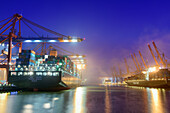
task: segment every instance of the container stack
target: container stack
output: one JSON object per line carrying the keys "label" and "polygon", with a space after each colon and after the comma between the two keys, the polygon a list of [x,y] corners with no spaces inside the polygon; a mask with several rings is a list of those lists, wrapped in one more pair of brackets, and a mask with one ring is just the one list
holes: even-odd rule
{"label": "container stack", "polygon": [[51,51],[50,55],[35,55],[35,52],[31,50],[23,50],[21,51],[23,52],[19,53],[19,57],[16,61],[16,67],[18,68],[12,68],[14,69],[10,68],[13,70],[19,69],[20,71],[20,69],[24,71],[25,70],[44,70],[49,71],[53,70],[60,71],[61,69],[70,73],[75,76],[77,76],[77,67],[71,60],[68,56],[64,56],[60,55],[56,56],[57,55],[57,51]]}
{"label": "container stack", "polygon": [[21,65],[22,66],[23,65],[28,66],[29,65],[34,66],[35,64],[35,52],[31,50],[22,50],[21,54],[20,52],[19,55],[19,59],[16,60],[16,65]]}
{"label": "container stack", "polygon": [[77,65],[75,63],[73,67],[74,69],[74,76],[77,76]]}
{"label": "container stack", "polygon": [[55,50],[51,50],[50,52],[50,56],[54,56],[57,57],[57,51]]}

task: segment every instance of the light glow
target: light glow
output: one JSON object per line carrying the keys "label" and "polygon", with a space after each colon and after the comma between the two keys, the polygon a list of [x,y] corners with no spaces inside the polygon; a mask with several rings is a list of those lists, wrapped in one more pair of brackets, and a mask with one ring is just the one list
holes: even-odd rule
{"label": "light glow", "polygon": [[26,40],[23,42],[33,42],[30,40]]}
{"label": "light glow", "polygon": [[77,87],[75,91],[74,98],[74,106],[73,113],[85,113],[86,111],[85,102],[86,104],[86,88],[78,87]]}
{"label": "light glow", "polygon": [[70,41],[72,42],[78,42],[78,40],[74,39],[72,40]]}
{"label": "light glow", "polygon": [[84,56],[79,56],[77,57],[82,58]]}
{"label": "light glow", "polygon": [[156,71],[156,67],[150,67],[149,70],[149,72],[153,72]]}
{"label": "light glow", "polygon": [[42,106],[46,109],[49,109],[51,107],[50,103],[46,103]]}
{"label": "light glow", "polygon": [[47,42],[58,42],[55,40],[50,40]]}
{"label": "light glow", "polygon": [[80,64],[78,64],[77,67],[77,69],[80,69],[78,70],[82,69],[82,65]]}
{"label": "light glow", "polygon": [[63,40],[63,42],[69,42],[69,40]]}
{"label": "light glow", "polygon": [[32,42],[43,42],[40,40],[35,40]]}

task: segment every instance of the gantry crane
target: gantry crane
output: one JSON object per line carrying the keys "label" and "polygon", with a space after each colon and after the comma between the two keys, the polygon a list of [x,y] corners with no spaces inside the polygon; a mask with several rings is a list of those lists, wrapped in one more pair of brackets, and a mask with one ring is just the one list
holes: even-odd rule
{"label": "gantry crane", "polygon": [[[10,63],[11,65],[12,53],[12,48],[17,46],[18,48],[19,46],[19,54],[22,50],[22,43],[25,42],[38,42],[42,44],[42,49],[41,54],[46,53],[46,43],[44,42],[76,42],[80,42],[84,40],[83,38],[74,38],[70,36],[68,36],[61,34],[49,29],[44,27],[29,20],[25,18],[22,15],[16,14],[11,17],[5,19],[1,21],[0,22],[1,26],[0,24],[0,44],[5,43],[8,39],[8,53],[6,58],[0,62],[0,63],[6,60],[7,58],[7,63],[6,68],[7,66],[7,71],[8,73],[9,67]],[[34,38],[22,37],[21,34],[21,21],[34,33],[39,37]],[[34,26],[35,27],[40,28],[40,29],[52,34],[56,36],[57,37],[48,38],[50,37],[40,37],[40,35],[33,29],[28,25],[28,23]],[[17,22],[19,23],[18,34],[16,32],[17,27],[16,26]],[[17,44],[12,47],[12,42],[16,42]],[[10,30],[11,31],[7,34],[4,34],[8,31],[6,30]],[[44,49],[44,45],[45,47],[45,52]],[[8,74],[7,73],[7,78],[8,78]],[[38,48],[37,46],[36,50]]]}
{"label": "gantry crane", "polygon": [[135,54],[134,52],[134,56],[135,58],[140,71],[142,70],[142,69],[139,63]]}
{"label": "gantry crane", "polygon": [[[18,43],[14,46],[18,46],[19,48],[19,52],[21,52],[22,48],[22,43],[25,42],[43,42],[42,45],[43,46],[44,46],[44,42],[80,42],[84,40],[83,38],[75,38],[77,39],[70,37],[72,36],[67,36],[56,32],[47,28],[44,27],[29,20],[25,18],[22,15],[16,14],[11,17],[5,19],[1,21],[0,22],[1,23],[7,21],[7,22],[1,25],[3,27],[0,27],[0,44],[3,43],[8,40],[9,45],[8,48],[8,62],[7,64],[9,65],[11,61],[12,51],[12,42],[16,42]],[[32,38],[22,37],[21,34],[21,21],[34,33],[39,37],[37,38]],[[40,35],[33,29],[28,25],[28,23],[47,32],[55,35],[57,37],[51,37],[53,38],[47,37],[40,37]],[[19,20],[19,31],[17,35],[16,33],[16,25]],[[3,33],[10,29],[12,30],[7,35]]]}
{"label": "gantry crane", "polygon": [[163,60],[159,52],[155,43],[154,42],[153,40],[152,43],[154,47],[159,58],[161,63],[163,66],[164,67],[166,67],[166,64]]}
{"label": "gantry crane", "polygon": [[148,47],[151,53],[153,58],[154,58],[154,60],[157,66],[159,66],[159,64],[154,54],[153,53],[153,52],[148,42]]}
{"label": "gantry crane", "polygon": [[139,54],[141,58],[146,69],[148,68],[142,55],[140,51],[139,50]]}
{"label": "gantry crane", "polygon": [[129,73],[129,66],[128,66],[126,58],[124,58],[125,63],[127,72],[128,75]]}
{"label": "gantry crane", "polygon": [[138,72],[139,72],[139,68],[138,67],[132,54],[131,55],[132,59],[136,67],[137,71]]}

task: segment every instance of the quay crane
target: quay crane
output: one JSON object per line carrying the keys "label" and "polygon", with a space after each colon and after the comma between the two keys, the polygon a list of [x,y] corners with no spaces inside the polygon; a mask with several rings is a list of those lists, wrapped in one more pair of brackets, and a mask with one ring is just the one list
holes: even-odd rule
{"label": "quay crane", "polygon": [[140,71],[142,70],[142,69],[139,63],[135,54],[134,52],[134,56],[135,58]]}
{"label": "quay crane", "polygon": [[148,47],[152,55],[152,57],[153,57],[155,62],[158,67],[159,65],[159,64],[151,48],[148,42]]}
{"label": "quay crane", "polygon": [[141,58],[146,69],[148,68],[142,55],[140,51],[139,50],[139,54]]}
{"label": "quay crane", "polygon": [[132,54],[131,55],[132,59],[136,67],[137,71],[138,72],[139,72],[139,68],[138,67]]}
{"label": "quay crane", "polygon": [[[8,20],[7,22],[1,25],[0,30],[2,30],[2,32],[0,32],[0,44],[5,42],[7,39],[9,44],[8,49],[8,66],[11,62],[12,50],[12,42],[17,42],[17,44],[13,47],[18,46],[19,48],[19,52],[21,52],[22,48],[22,43],[25,42],[80,42],[84,40],[83,38],[74,38],[70,36],[68,36],[61,34],[49,29],[44,27],[29,20],[25,18],[22,15],[16,14],[14,16],[7,18],[1,21],[0,22],[1,23],[7,20]],[[21,34],[21,21],[34,33],[39,37],[36,38],[32,38],[22,37]],[[45,31],[49,33],[53,34],[58,37],[40,37],[40,35],[27,24],[28,23]],[[16,24],[19,20],[19,31],[17,35],[16,34],[16,29],[15,31],[16,25]],[[11,30],[8,35],[4,34],[9,29]],[[8,25],[10,26],[7,26]]]}
{"label": "quay crane", "polygon": [[164,67],[166,67],[166,64],[163,60],[160,54],[154,41],[152,41],[152,43],[154,47],[159,58],[161,63],[163,66]]}
{"label": "quay crane", "polygon": [[128,63],[127,65],[127,61],[125,57],[124,59],[127,71],[127,75],[128,74],[130,73]]}
{"label": "quay crane", "polygon": [[[12,56],[12,48],[17,47],[19,47],[19,54],[22,50],[23,43],[28,43],[33,42],[40,43],[40,45],[36,48],[34,49],[37,50],[41,44],[42,49],[41,54],[45,53],[47,52],[46,43],[66,42],[80,42],[86,39],[82,38],[73,38],[73,37],[61,34],[49,29],[44,27],[29,20],[22,16],[23,15],[18,14],[14,14],[14,15],[1,21],[0,22],[0,44],[2,44],[8,42],[8,52],[5,52],[8,54],[4,54],[4,53],[0,56],[5,55],[6,55],[6,58],[1,60],[0,63],[5,62],[3,61],[7,60],[7,65],[0,65],[0,68],[4,68],[4,66],[7,70],[8,73],[9,69],[9,65],[11,64]],[[39,37],[28,38],[30,37],[22,37],[21,34],[21,22],[29,28],[32,32],[38,36]],[[40,29],[49,33],[55,35],[55,37],[42,37],[32,28],[28,25],[29,24]],[[17,29],[16,31],[17,27],[19,30],[18,31],[20,32],[16,33]],[[12,42],[16,43],[14,46],[12,43]],[[17,22],[19,23],[18,27],[17,26]],[[45,45],[45,49],[43,49],[44,47]],[[7,73],[7,77],[8,79],[8,75]],[[5,32],[10,31],[7,33]]]}

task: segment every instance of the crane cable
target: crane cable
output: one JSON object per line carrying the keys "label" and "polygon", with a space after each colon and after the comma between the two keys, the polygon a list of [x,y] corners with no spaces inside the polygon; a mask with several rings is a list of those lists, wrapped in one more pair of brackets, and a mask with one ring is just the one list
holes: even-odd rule
{"label": "crane cable", "polygon": [[52,44],[54,46],[68,53],[73,54],[74,54],[74,53],[66,50],[56,45]]}
{"label": "crane cable", "polygon": [[48,32],[59,36],[68,38],[68,36],[64,35],[61,34],[49,29],[35,23],[23,17],[22,20],[26,21],[31,24],[35,26]]}
{"label": "crane cable", "polygon": [[0,23],[13,17],[12,15],[11,17],[9,17],[5,19],[0,21]]}
{"label": "crane cable", "polygon": [[25,25],[29,28],[32,30],[30,31],[32,31],[39,37],[41,36],[34,30],[23,20],[22,20]]}
{"label": "crane cable", "polygon": [[58,50],[60,54],[61,52],[64,56],[65,53],[64,52],[59,50],[52,46],[54,45],[50,44],[50,46],[51,46],[57,50],[57,52]]}
{"label": "crane cable", "polygon": [[0,62],[0,63],[4,62],[7,58],[7,55],[6,58]]}

